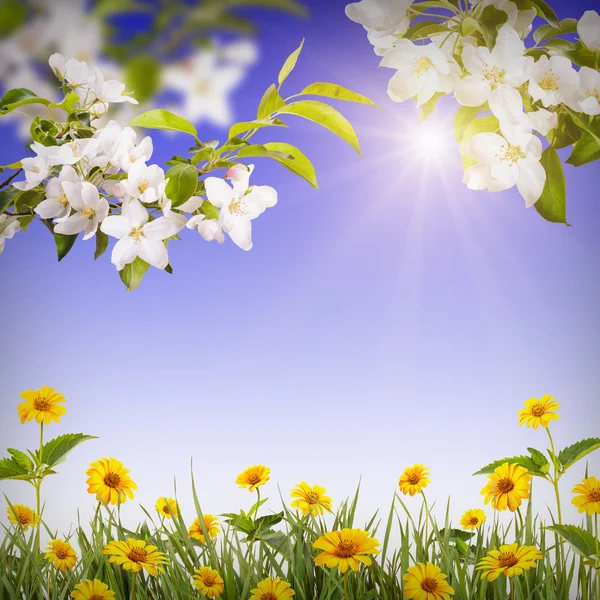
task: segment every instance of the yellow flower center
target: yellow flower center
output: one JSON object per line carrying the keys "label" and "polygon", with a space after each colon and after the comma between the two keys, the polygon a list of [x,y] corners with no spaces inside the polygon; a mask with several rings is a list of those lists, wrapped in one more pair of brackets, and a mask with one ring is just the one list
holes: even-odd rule
{"label": "yellow flower center", "polygon": [[39,173],[40,171],[40,170],[37,166],[33,166],[31,170],[34,173]]}
{"label": "yellow flower center", "polygon": [[27,513],[20,512],[18,515],[18,519],[21,525],[28,525],[32,520],[32,515],[31,515]]}
{"label": "yellow flower center", "polygon": [[211,587],[215,584],[215,580],[213,576],[211,575],[205,575],[203,581],[205,586],[207,587]]}
{"label": "yellow flower center", "polygon": [[58,196],[58,200],[61,204],[65,204],[67,203],[67,199],[65,194],[64,191],[61,191],[61,193],[59,197]]}
{"label": "yellow flower center", "polygon": [[422,590],[428,593],[433,593],[437,590],[438,586],[438,582],[435,579],[431,578],[426,578],[421,582],[421,586]]}
{"label": "yellow flower center", "polygon": [[317,493],[313,492],[309,492],[306,496],[306,501],[310,504],[318,504],[319,500],[319,497]]}
{"label": "yellow flower center", "polygon": [[419,476],[415,474],[411,474],[411,475],[407,477],[407,480],[410,485],[416,485],[419,483],[420,479],[420,477]]}
{"label": "yellow flower center", "polygon": [[546,91],[556,91],[559,89],[558,78],[551,69],[545,75],[545,76],[539,83],[539,87]]}
{"label": "yellow flower center", "polygon": [[478,517],[472,516],[469,521],[469,524],[473,526],[474,526],[478,525],[479,521]]}
{"label": "yellow flower center", "polygon": [[68,554],[68,549],[62,547],[54,552],[59,560],[63,560],[67,558]]}
{"label": "yellow flower center", "polygon": [[104,478],[104,482],[106,486],[117,489],[119,487],[121,482],[121,478],[118,474],[114,473],[108,473]]}
{"label": "yellow flower center", "polygon": [[505,70],[501,70],[495,65],[492,67],[490,67],[486,64],[483,65],[482,73],[486,80],[488,80],[492,86],[496,86],[504,83],[504,79],[506,74]]}
{"label": "yellow flower center", "polygon": [[129,157],[129,159],[131,163],[135,163],[137,159],[135,155],[131,154]]}
{"label": "yellow flower center", "polygon": [[82,218],[93,219],[96,215],[96,211],[93,209],[88,207],[81,212]]}
{"label": "yellow flower center", "polygon": [[50,403],[47,399],[38,397],[33,400],[33,405],[36,410],[41,411],[47,411],[50,407]]}
{"label": "yellow flower center", "polygon": [[413,73],[420,77],[428,71],[433,65],[432,61],[427,57],[420,57],[415,61],[415,65],[413,71]]}
{"label": "yellow flower center", "polygon": [[233,199],[231,203],[230,202],[229,209],[230,213],[234,214],[238,216],[244,216],[247,214],[247,210],[246,210],[244,205],[238,200]]}
{"label": "yellow flower center", "polygon": [[145,235],[143,231],[143,226],[137,226],[139,227],[134,227],[129,234],[130,238],[131,237],[138,243],[142,240],[140,239],[145,237]]}
{"label": "yellow flower center", "polygon": [[599,104],[600,102],[600,93],[597,88],[593,88],[593,89],[586,92],[585,94],[586,98],[592,97],[596,99]]}
{"label": "yellow flower center", "polygon": [[526,158],[526,154],[522,151],[520,146],[515,146],[508,144],[501,146],[499,153],[497,156],[500,160],[504,162],[508,162],[510,166],[515,164],[521,159]]}
{"label": "yellow flower center", "polygon": [[518,563],[518,560],[512,552],[508,552],[504,553],[501,553],[498,558],[499,566],[502,568],[507,568],[512,567]]}
{"label": "yellow flower center", "polygon": [[541,417],[545,412],[545,408],[540,404],[536,404],[531,410],[532,415],[536,417]]}
{"label": "yellow flower center", "polygon": [[507,493],[511,492],[514,488],[514,483],[511,479],[507,478],[504,478],[497,482],[497,488],[498,492],[503,493]]}
{"label": "yellow flower center", "polygon": [[132,548],[127,556],[130,560],[137,563],[144,562],[147,557],[147,553],[145,549],[141,548]]}
{"label": "yellow flower center", "polygon": [[165,505],[163,509],[163,512],[168,515],[170,515],[170,513],[169,506]]}
{"label": "yellow flower center", "polygon": [[94,595],[90,596],[89,600],[106,600],[105,597],[97,594],[92,594]]}
{"label": "yellow flower center", "polygon": [[149,182],[146,180],[145,180],[141,182],[140,183],[138,187],[140,193],[143,194],[149,187]]}
{"label": "yellow flower center", "polygon": [[356,550],[356,544],[352,541],[341,541],[338,546],[336,551],[336,555],[340,558],[347,558],[351,557],[355,554]]}
{"label": "yellow flower center", "polygon": [[256,474],[249,474],[247,478],[249,484],[251,485],[255,485],[259,483],[260,481],[260,479],[258,475]]}
{"label": "yellow flower center", "polygon": [[76,157],[80,155],[81,148],[79,143],[77,142],[72,142],[71,144],[71,148],[74,156]]}
{"label": "yellow flower center", "polygon": [[588,496],[591,502],[600,502],[600,489],[594,489],[589,492]]}
{"label": "yellow flower center", "polygon": [[277,598],[273,593],[269,592],[265,594],[263,594],[260,598],[260,600],[278,600]]}
{"label": "yellow flower center", "polygon": [[195,90],[198,95],[211,95],[213,88],[212,83],[208,80],[200,80],[198,84],[195,86]]}

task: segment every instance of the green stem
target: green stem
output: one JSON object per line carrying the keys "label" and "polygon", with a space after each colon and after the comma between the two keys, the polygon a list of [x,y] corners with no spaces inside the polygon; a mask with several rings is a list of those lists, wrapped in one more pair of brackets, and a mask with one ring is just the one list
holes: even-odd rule
{"label": "green stem", "polygon": [[[557,461],[554,443],[548,426],[546,429],[550,443],[552,455],[552,460],[554,468],[554,475],[551,479],[555,494],[557,506],[558,525],[562,525],[562,516],[559,487],[558,482],[561,475]],[[564,563],[564,542],[562,536],[559,536],[558,560],[562,566]]]}
{"label": "green stem", "polygon": [[510,594],[510,600],[514,600],[515,594],[515,589],[513,579],[512,577],[509,578]]}
{"label": "green stem", "polygon": [[135,596],[135,590],[136,578],[137,572],[133,572],[132,575],[132,581],[131,594],[130,599],[133,600],[134,600]]}
{"label": "green stem", "polygon": [[[41,476],[37,481],[35,486],[36,492],[36,513],[41,522],[41,519],[40,513],[41,511],[41,504],[40,489],[42,481]],[[44,425],[42,421],[40,424],[40,440],[39,461],[40,466],[43,461],[43,429]],[[40,521],[36,533],[36,551],[39,555],[40,551],[40,535],[41,523]]]}
{"label": "green stem", "polygon": [[426,512],[425,533],[425,553],[427,558],[428,553],[427,550],[428,546],[429,532],[429,523],[430,515],[427,501],[424,492],[421,492],[424,502]]}
{"label": "green stem", "polygon": [[344,588],[344,600],[348,600],[347,585],[347,570],[344,574],[343,584]]}
{"label": "green stem", "polygon": [[[599,530],[598,513],[594,514],[595,520],[595,545],[596,555],[599,556]],[[600,600],[600,568],[596,568],[597,580],[597,588],[598,600]]]}

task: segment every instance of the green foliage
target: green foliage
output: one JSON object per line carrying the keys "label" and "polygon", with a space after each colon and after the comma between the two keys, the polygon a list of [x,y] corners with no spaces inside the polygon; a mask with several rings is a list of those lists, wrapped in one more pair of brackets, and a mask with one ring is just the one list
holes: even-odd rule
{"label": "green foliage", "polygon": [[600,438],[589,438],[580,441],[565,448],[558,453],[558,458],[562,466],[563,470],[565,470],[592,452],[600,448]]}
{"label": "green foliage", "polygon": [[96,242],[96,246],[94,256],[94,260],[96,260],[103,255],[106,250],[108,246],[108,237],[105,233],[98,229],[95,236]]}
{"label": "green foliage", "polygon": [[297,61],[304,44],[304,38],[300,44],[300,45],[286,60],[279,73],[278,78],[278,86],[280,89],[282,85],[296,65]]}
{"label": "green foliage", "polygon": [[189,164],[181,163],[174,166],[166,172],[166,176],[169,180],[166,186],[165,194],[172,202],[172,207],[174,208],[181,205],[193,196],[197,185],[198,173],[196,168]]}
{"label": "green foliage", "polygon": [[543,25],[536,30],[533,35],[535,42],[538,43],[559,35],[569,34],[577,32],[577,19],[569,18],[561,20],[557,27],[550,24]]}
{"label": "green foliage", "polygon": [[339,85],[330,83],[317,82],[309,85],[302,90],[301,95],[315,95],[329,98],[374,106],[378,106],[375,103],[365,96]]}
{"label": "green foliage", "polygon": [[186,119],[168,111],[163,109],[154,109],[140,114],[130,121],[129,126],[134,127],[142,127],[152,129],[168,130],[188,133],[196,138],[197,134],[196,128]]}
{"label": "green foliage", "polygon": [[508,17],[507,13],[491,4],[483,9],[480,19],[481,27],[483,31],[483,35],[487,45],[491,49],[494,47],[498,33],[498,28],[508,21]]}
{"label": "green foliage", "polygon": [[558,534],[567,541],[575,552],[584,557],[589,558],[593,557],[600,559],[598,552],[598,544],[593,535],[581,527],[570,525],[562,525],[556,524],[545,528]]}
{"label": "green foliage", "polygon": [[456,113],[454,121],[454,132],[456,141],[459,142],[463,139],[463,134],[468,126],[476,117],[482,111],[483,107],[475,107],[461,106]]}
{"label": "green foliage", "polygon": [[71,451],[79,445],[84,442],[91,439],[96,439],[96,436],[92,436],[79,433],[77,434],[64,434],[55,438],[43,445],[41,459],[42,463],[52,468],[63,462]]}
{"label": "green foliage", "polygon": [[286,105],[280,94],[275,84],[272,84],[265,92],[260,102],[257,112],[257,119],[260,120],[265,119]]}
{"label": "green foliage", "polygon": [[47,105],[51,104],[50,101],[39,97],[33,92],[25,88],[16,88],[6,92],[0,100],[0,114],[5,114],[10,112],[21,106],[28,104],[40,104]]}
{"label": "green foliage", "polygon": [[503,465],[504,463],[515,464],[525,468],[529,473],[531,475],[545,478],[548,469],[540,467],[532,456],[519,455],[494,461],[473,474],[473,475],[492,474],[495,470],[497,468]]}
{"label": "green foliage", "polygon": [[567,163],[577,167],[600,159],[600,144],[594,136],[586,131],[584,131],[579,139],[574,145],[572,153],[566,161]]}
{"label": "green foliage", "polygon": [[566,183],[563,170],[562,163],[558,154],[554,147],[550,146],[542,152],[541,163],[546,172],[546,182],[541,196],[535,204],[536,211],[545,219],[552,222],[568,224],[566,220]]}
{"label": "green foliage", "polygon": [[318,189],[317,179],[315,169],[311,161],[296,147],[290,144],[278,142],[268,142],[263,145],[268,151],[277,152],[278,156],[273,156],[274,159],[292,172],[300,176],[308,182],[314,188]]}
{"label": "green foliage", "polygon": [[121,280],[122,280],[126,287],[128,292],[135,290],[141,283],[145,274],[149,267],[148,263],[144,261],[138,256],[133,262],[127,265],[119,272]]}
{"label": "green foliage", "polygon": [[59,262],[69,253],[76,241],[79,235],[66,235],[58,233],[53,233],[54,237],[57,253],[58,260]]}
{"label": "green foliage", "polygon": [[161,80],[161,65],[159,60],[155,57],[149,54],[143,54],[133,58],[127,62],[125,68],[124,81],[127,89],[139,103],[143,103],[148,101],[159,91]]}

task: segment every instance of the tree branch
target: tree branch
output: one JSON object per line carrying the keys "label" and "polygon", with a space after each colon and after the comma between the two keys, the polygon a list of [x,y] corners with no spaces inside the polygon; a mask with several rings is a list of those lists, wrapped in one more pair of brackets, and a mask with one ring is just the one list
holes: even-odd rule
{"label": "tree branch", "polygon": [[1,189],[9,185],[15,177],[16,177],[22,172],[22,168],[19,168],[16,172],[12,174],[9,178],[2,183],[0,183],[0,189]]}

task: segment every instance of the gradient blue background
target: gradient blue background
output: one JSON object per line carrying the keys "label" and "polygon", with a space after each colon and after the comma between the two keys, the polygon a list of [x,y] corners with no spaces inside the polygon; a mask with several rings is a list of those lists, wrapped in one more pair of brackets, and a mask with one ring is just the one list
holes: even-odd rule
{"label": "gradient blue background", "polygon": [[[470,475],[491,460],[524,452],[527,446],[547,448],[545,431],[519,428],[517,413],[526,399],[550,392],[561,402],[561,420],[552,426],[559,449],[584,437],[599,435],[600,347],[599,328],[600,170],[596,164],[577,169],[566,166],[571,228],[547,223],[525,205],[516,190],[502,193],[471,192],[464,187],[458,148],[453,142],[437,160],[415,158],[418,118],[414,103],[392,104],[385,92],[391,70],[380,69],[362,28],[345,18],[343,1],[310,1],[309,21],[256,10],[261,58],[233,99],[238,120],[252,118],[264,89],[275,80],[284,58],[306,37],[305,51],[283,90],[293,94],[312,81],[333,81],[371,96],[381,109],[341,103],[338,107],[352,121],[361,140],[364,160],[336,137],[312,124],[289,119],[290,129],[258,134],[257,141],[287,141],[300,147],[315,162],[321,187],[318,192],[271,161],[257,159],[252,183],[273,185],[279,192],[279,204],[254,221],[254,248],[247,254],[228,240],[222,247],[186,230],[182,241],[169,246],[174,275],[151,270],[138,291],[127,295],[108,254],[93,263],[94,242],[79,243],[61,265],[56,262],[53,240],[39,223],[9,241],[0,259],[2,320],[0,354],[0,434],[3,446],[35,447],[39,429],[33,424],[19,425],[15,410],[21,390],[51,384],[66,395],[68,415],[47,429],[47,436],[76,431],[100,436],[78,448],[43,488],[47,519],[54,529],[66,530],[80,509],[84,522],[95,504],[86,491],[85,471],[91,461],[110,454],[123,461],[140,487],[135,499],[123,506],[123,517],[134,522],[141,514],[138,501],[150,509],[159,495],[171,495],[174,476],[187,522],[192,519],[188,463],[192,454],[203,510],[220,514],[249,504],[252,498],[233,483],[237,474],[252,463],[270,465],[273,476],[264,493],[276,497],[278,483],[285,498],[300,479],[325,486],[336,504],[352,492],[362,475],[361,525],[379,506],[386,512],[403,468],[420,461],[432,469],[428,497],[443,505],[451,493],[454,519],[466,509],[483,505],[479,493],[486,479]],[[189,139],[153,133],[158,164],[189,147]],[[6,164],[23,156],[13,127],[2,127],[1,163]],[[34,505],[33,489],[17,481],[0,485],[13,501]],[[449,98],[433,116],[443,136],[450,137],[455,103]],[[579,16],[597,2],[554,0],[560,17]],[[536,480],[534,507],[544,514],[553,502],[549,487]],[[572,486],[584,476],[584,461],[562,480],[566,505]],[[223,139],[227,132],[201,125],[200,137]],[[590,474],[600,475],[599,455],[590,458]],[[566,517],[579,520],[572,506]]]}

